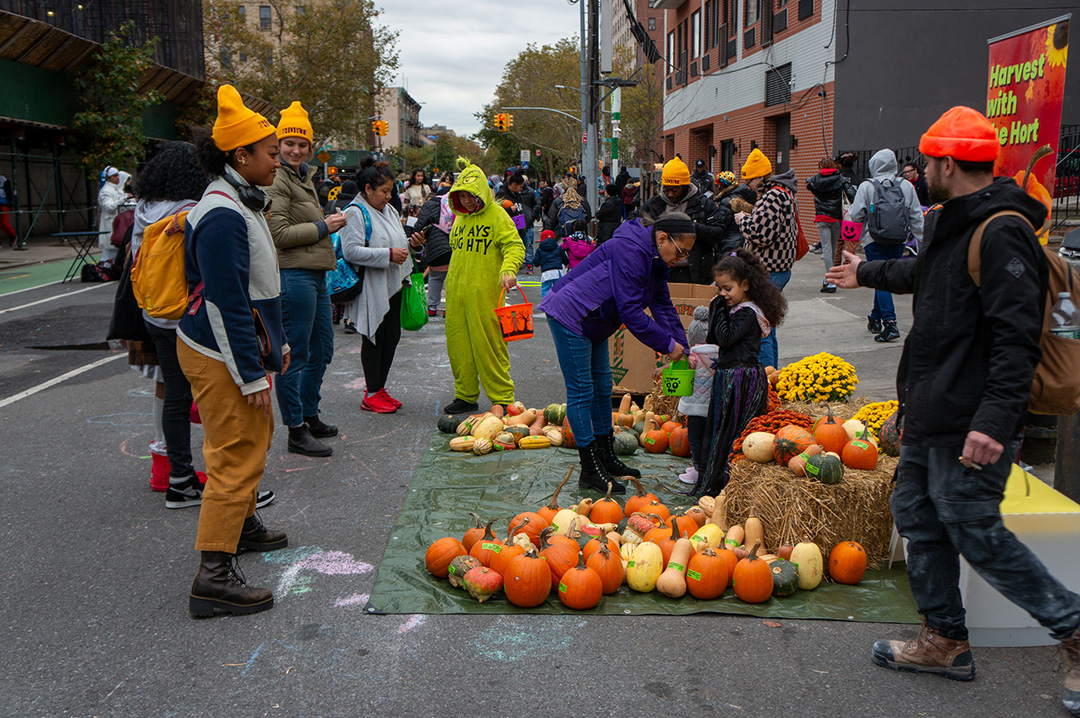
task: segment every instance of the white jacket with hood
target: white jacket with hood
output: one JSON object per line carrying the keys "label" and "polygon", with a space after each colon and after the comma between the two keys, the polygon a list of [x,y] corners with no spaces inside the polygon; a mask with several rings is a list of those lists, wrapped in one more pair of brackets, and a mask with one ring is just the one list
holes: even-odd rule
{"label": "white jacket with hood", "polygon": [[908,226],[916,240],[921,246],[923,234],[923,213],[914,186],[905,179],[898,177],[898,167],[894,151],[888,149],[882,149],[873,155],[867,164],[872,180],[865,180],[859,186],[846,218],[855,222],[863,222],[861,242],[864,246],[875,241],[870,235],[866,220],[875,195],[874,181],[889,180],[900,183],[908,212]]}
{"label": "white jacket with hood", "polygon": [[98,241],[102,256],[102,260],[111,260],[115,258],[118,249],[111,244],[111,235],[114,221],[122,206],[128,198],[124,188],[131,175],[125,171],[120,171],[118,184],[106,181],[99,190],[99,220],[98,231],[108,233],[99,235]]}

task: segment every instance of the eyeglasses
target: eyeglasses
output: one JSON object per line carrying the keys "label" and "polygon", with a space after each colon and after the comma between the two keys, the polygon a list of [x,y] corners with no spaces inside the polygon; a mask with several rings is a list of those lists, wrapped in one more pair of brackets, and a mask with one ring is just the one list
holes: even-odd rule
{"label": "eyeglasses", "polygon": [[684,249],[672,240],[670,236],[668,236],[667,239],[674,247],[676,252],[676,258],[680,259],[684,258],[688,256],[690,250]]}
{"label": "eyeglasses", "polygon": [[916,169],[912,168],[913,169],[907,169],[903,170],[902,174],[917,174],[918,171]]}

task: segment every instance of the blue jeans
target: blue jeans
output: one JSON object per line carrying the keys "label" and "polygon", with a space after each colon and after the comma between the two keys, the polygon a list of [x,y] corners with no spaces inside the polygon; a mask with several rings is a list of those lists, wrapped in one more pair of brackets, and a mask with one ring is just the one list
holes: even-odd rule
{"label": "blue jeans", "polygon": [[612,380],[607,340],[595,342],[570,330],[553,318],[549,318],[548,323],[553,339],[566,386],[567,406],[567,417],[577,445],[583,448],[593,443],[595,434],[611,433],[611,402]]}
{"label": "blue jeans", "polygon": [[282,318],[287,341],[290,348],[290,363],[287,373],[278,377],[275,388],[283,424],[290,427],[300,426],[304,419],[318,414],[321,397],[321,386],[326,368],[332,360],[334,348],[332,311],[323,270],[285,269],[280,271],[282,295]]}
{"label": "blue jeans", "polygon": [[533,265],[534,257],[534,228],[530,225],[525,229],[525,233],[523,239],[525,246],[525,264],[529,266]]}
{"label": "blue jeans", "polygon": [[[759,352],[758,361],[764,367],[770,366],[778,368],[778,344],[776,336],[777,332],[774,326],[769,335],[762,338]],[[769,272],[771,282],[782,291],[791,278],[791,269],[781,272]]]}
{"label": "blue jeans", "polygon": [[[905,249],[905,244],[884,244],[877,242],[871,242],[865,245],[864,250],[868,261],[878,260],[897,259],[903,256]],[[896,317],[893,299],[891,293],[876,289],[873,309],[869,317],[880,319],[884,322],[896,322]]]}
{"label": "blue jeans", "polygon": [[912,595],[930,627],[948,639],[967,640],[965,613],[959,588],[960,554],[997,591],[1028,613],[1060,640],[1080,627],[1080,596],[1065,588],[1018,538],[1003,525],[999,507],[1019,442],[1006,442],[1000,461],[981,470],[967,469],[957,460],[962,451],[962,442],[945,448],[902,446],[895,488],[889,502],[899,534],[908,539],[907,569]]}
{"label": "blue jeans", "polygon": [[546,297],[546,295],[555,285],[561,278],[562,274],[560,277],[555,279],[545,280],[541,280],[541,288],[542,298]]}

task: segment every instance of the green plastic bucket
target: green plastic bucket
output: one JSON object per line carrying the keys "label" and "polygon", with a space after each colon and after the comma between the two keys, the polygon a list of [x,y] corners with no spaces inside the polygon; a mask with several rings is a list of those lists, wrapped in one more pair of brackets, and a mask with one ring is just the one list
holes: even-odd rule
{"label": "green plastic bucket", "polygon": [[670,366],[662,371],[661,377],[663,394],[670,396],[687,396],[692,395],[695,370],[688,368],[688,362],[684,359],[673,361]]}

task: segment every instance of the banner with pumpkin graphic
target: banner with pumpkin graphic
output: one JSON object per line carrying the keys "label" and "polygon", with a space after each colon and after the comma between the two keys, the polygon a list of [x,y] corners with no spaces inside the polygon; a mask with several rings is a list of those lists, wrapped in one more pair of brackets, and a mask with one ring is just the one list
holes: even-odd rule
{"label": "banner with pumpkin graphic", "polygon": [[[998,176],[1011,176],[1034,197],[1051,209],[1051,196],[1054,185],[1067,56],[1070,14],[989,40],[988,90],[986,115],[997,128],[1001,150],[993,172]],[[1048,240],[1045,226],[1039,237],[1044,245]]]}

